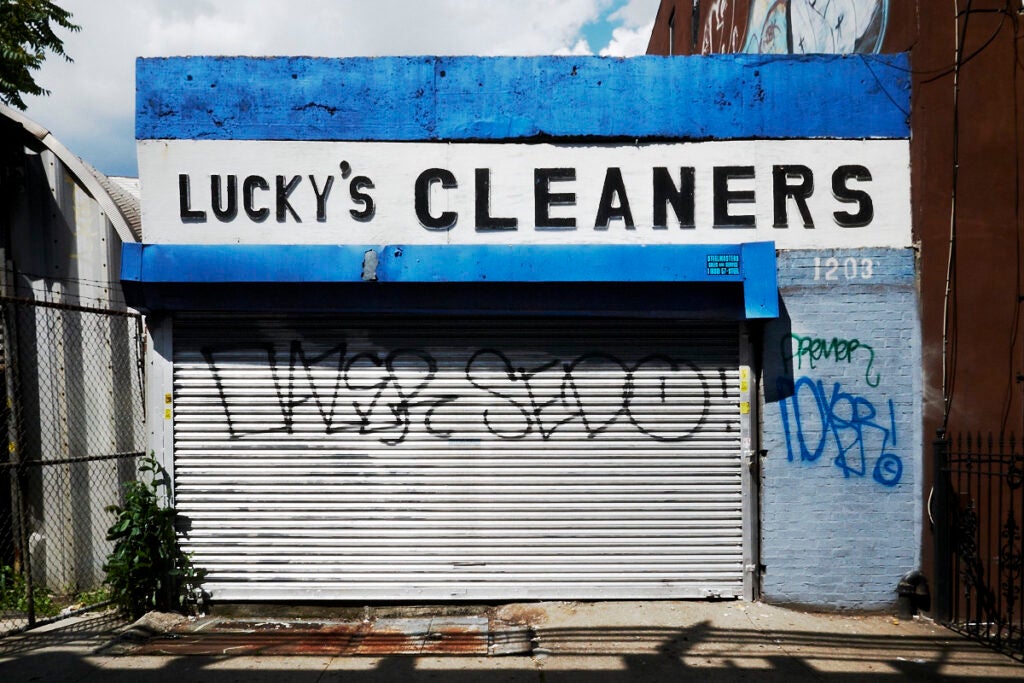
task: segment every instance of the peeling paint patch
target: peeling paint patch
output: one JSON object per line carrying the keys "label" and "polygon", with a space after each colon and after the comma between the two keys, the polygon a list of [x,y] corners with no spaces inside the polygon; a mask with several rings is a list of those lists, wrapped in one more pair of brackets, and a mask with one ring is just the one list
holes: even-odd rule
{"label": "peeling paint patch", "polygon": [[361,276],[363,281],[377,281],[378,256],[375,250],[370,249],[364,253]]}

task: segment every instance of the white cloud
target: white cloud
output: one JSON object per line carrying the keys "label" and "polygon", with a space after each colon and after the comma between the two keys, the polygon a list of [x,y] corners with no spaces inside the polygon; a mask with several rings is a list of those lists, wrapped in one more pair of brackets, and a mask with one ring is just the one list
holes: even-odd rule
{"label": "white cloud", "polygon": [[[48,98],[27,98],[28,115],[49,129],[71,149],[110,174],[134,173],[134,61],[137,56],[202,55],[302,55],[331,57],[428,54],[454,55],[465,54],[493,55],[590,54],[593,50],[581,36],[582,27],[601,18],[609,0],[300,0],[94,0],[60,0],[59,4],[72,12],[82,32],[65,36],[65,49],[75,60],[72,65],[50,57],[37,75],[37,82],[54,93]],[[642,54],[647,46],[642,24],[652,21],[659,0],[631,0],[604,19],[620,25],[602,54]]]}
{"label": "white cloud", "polygon": [[554,53],[555,54],[561,56],[586,56],[594,54],[587,40],[581,38],[570,48],[561,48]]}
{"label": "white cloud", "polygon": [[614,22],[619,20],[626,28],[637,29],[643,27],[651,28],[661,0],[629,0],[628,2],[610,15],[609,19]]}
{"label": "white cloud", "polygon": [[620,57],[644,54],[647,48],[660,0],[630,0],[608,17],[611,22],[618,22],[622,25],[613,30],[611,42],[599,51],[600,56]]}
{"label": "white cloud", "polygon": [[653,20],[636,29],[622,28],[615,28],[609,45],[599,51],[601,56],[621,57],[645,54],[653,26]]}

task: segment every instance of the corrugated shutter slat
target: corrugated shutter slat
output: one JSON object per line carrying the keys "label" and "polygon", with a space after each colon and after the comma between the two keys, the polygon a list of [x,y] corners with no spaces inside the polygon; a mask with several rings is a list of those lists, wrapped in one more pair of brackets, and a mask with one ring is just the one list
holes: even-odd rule
{"label": "corrugated shutter slat", "polygon": [[700,597],[708,593],[741,596],[743,571],[738,342],[736,325],[651,320],[385,317],[364,318],[220,316],[183,316],[175,320],[174,384],[175,504],[191,525],[184,547],[208,573],[207,588],[215,599],[469,599]]}

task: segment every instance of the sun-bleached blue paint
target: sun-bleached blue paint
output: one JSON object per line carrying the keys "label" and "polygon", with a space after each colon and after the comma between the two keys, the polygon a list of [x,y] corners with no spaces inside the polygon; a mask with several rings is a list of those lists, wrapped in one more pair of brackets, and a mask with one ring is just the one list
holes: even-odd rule
{"label": "sun-bleached blue paint", "polygon": [[743,275],[744,291],[744,303],[748,318],[777,318],[779,314],[779,297],[777,275],[776,254],[774,242],[740,243],[740,251]]}
{"label": "sun-bleached blue paint", "polygon": [[908,58],[905,54],[862,56],[770,56],[731,54],[711,56],[611,58],[589,57],[397,57],[332,59],[300,57],[186,57],[138,59],[136,70],[136,138],[141,139],[330,140],[430,141],[601,138],[622,139],[909,138],[910,83]]}
{"label": "sun-bleached blue paint", "polygon": [[368,248],[348,245],[217,245],[125,243],[122,247],[122,281],[176,283],[306,283],[357,282],[361,280],[363,257]]}
{"label": "sun-bleached blue paint", "polygon": [[[729,245],[540,245],[531,247],[459,245],[360,246],[342,245],[233,245],[123,244],[122,279],[127,291],[146,291],[135,285],[350,283],[454,283],[642,283],[665,282],[742,283],[747,318],[771,318],[779,315],[773,242]],[[736,274],[712,274],[708,268],[708,256],[734,255],[739,258]],[[145,299],[131,302],[145,308]]]}

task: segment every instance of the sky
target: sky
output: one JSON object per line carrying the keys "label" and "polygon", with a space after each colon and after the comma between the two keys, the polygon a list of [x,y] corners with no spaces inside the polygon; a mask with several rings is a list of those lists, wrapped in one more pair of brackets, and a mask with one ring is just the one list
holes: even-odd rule
{"label": "sky", "polygon": [[497,55],[590,54],[608,56],[630,56],[644,53],[660,0],[59,0],[57,4],[73,13],[73,21],[82,27],[78,33],[60,32],[71,64],[51,55],[36,74],[36,82],[52,92],[48,97],[26,97],[27,116],[46,128],[70,150],[109,176],[137,176],[134,134],[134,67],[136,57],[195,55],[278,55],[332,57],[399,55]]}

